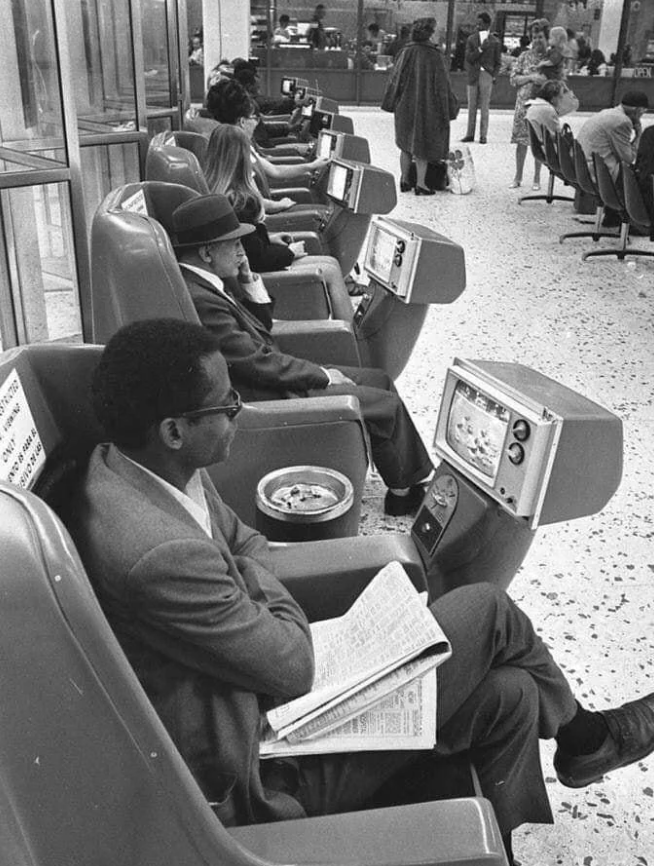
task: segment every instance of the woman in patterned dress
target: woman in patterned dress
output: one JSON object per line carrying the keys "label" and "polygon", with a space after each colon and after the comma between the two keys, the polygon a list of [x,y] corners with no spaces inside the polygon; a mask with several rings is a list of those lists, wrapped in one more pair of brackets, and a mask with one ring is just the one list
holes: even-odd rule
{"label": "woman in patterned dress", "polygon": [[[518,88],[517,93],[511,142],[516,144],[516,169],[514,179],[510,185],[511,188],[521,187],[524,166],[529,142],[528,132],[526,122],[527,101],[532,98],[535,86],[545,82],[546,78],[537,68],[539,63],[545,58],[548,46],[549,22],[545,19],[538,19],[530,25],[531,45],[517,58],[510,74],[510,81],[513,86]],[[540,161],[535,161],[533,189],[539,189],[541,165]]]}

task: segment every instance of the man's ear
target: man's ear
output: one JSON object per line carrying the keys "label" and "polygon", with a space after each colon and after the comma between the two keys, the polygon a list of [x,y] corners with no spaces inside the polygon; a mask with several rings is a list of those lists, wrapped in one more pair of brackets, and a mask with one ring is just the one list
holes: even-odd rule
{"label": "man's ear", "polygon": [[160,422],[158,429],[159,436],[164,445],[172,450],[179,450],[183,444],[183,433],[177,419],[173,418],[166,418]]}
{"label": "man's ear", "polygon": [[207,246],[200,246],[198,249],[198,255],[202,261],[207,264],[211,264],[212,260],[209,250]]}

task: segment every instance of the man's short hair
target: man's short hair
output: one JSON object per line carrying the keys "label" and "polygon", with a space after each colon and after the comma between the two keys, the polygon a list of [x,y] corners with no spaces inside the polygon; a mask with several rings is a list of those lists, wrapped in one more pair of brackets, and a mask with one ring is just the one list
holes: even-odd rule
{"label": "man's short hair", "polygon": [[489,13],[482,11],[477,16],[477,20],[481,19],[487,27],[490,27],[491,21],[491,17]]}
{"label": "man's short hair", "polygon": [[93,408],[109,439],[118,446],[137,449],[146,445],[148,432],[161,421],[201,407],[212,386],[201,365],[202,360],[218,351],[220,344],[217,337],[201,325],[174,319],[140,320],[121,328],[107,343],[92,381]]}
{"label": "man's short hair", "polygon": [[279,18],[279,24],[283,27],[284,27],[289,24],[290,20],[290,19],[289,15],[285,14],[281,14]]}

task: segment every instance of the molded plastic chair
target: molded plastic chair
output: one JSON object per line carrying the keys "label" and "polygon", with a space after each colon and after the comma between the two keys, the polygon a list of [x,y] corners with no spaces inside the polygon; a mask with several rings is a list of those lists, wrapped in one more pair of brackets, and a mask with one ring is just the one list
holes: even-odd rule
{"label": "molded plastic chair", "polygon": [[[631,224],[639,229],[648,231],[650,240],[654,242],[654,220],[647,207],[633,166],[622,162],[622,174],[625,208]],[[654,255],[653,252],[630,250],[628,254],[633,255]]]}
{"label": "molded plastic chair", "polygon": [[588,251],[581,256],[584,261],[594,257],[615,256],[621,261],[628,256],[652,256],[654,253],[648,251],[628,248],[630,228],[630,218],[626,208],[622,179],[617,185],[601,156],[596,153],[592,154],[598,192],[605,208],[610,208],[618,214],[621,222],[619,238],[621,246],[614,248]]}
{"label": "molded plastic chair", "polygon": [[[155,160],[164,170],[158,176],[166,176],[168,170],[177,183],[150,181],[126,185],[111,192],[98,207],[93,224],[99,226],[97,230],[92,229],[91,248],[92,260],[103,262],[99,267],[93,267],[92,290],[96,298],[93,309],[94,337],[99,342],[106,341],[106,327],[112,334],[116,327],[112,320],[116,318],[115,299],[120,292],[121,304],[136,304],[141,307],[138,295],[130,297],[121,283],[126,279],[128,285],[140,286],[143,282],[130,275],[134,264],[133,258],[125,259],[113,244],[112,253],[115,261],[108,267],[103,263],[109,254],[105,237],[98,237],[102,225],[124,223],[126,218],[110,220],[106,213],[124,214],[123,207],[129,206],[129,199],[141,191],[146,199],[148,215],[162,224],[168,235],[173,234],[172,213],[178,205],[192,197],[207,191],[178,183],[189,178],[180,170],[180,166],[191,166],[198,161],[191,152],[176,148],[169,148],[159,164],[159,156],[164,149],[150,149],[148,160],[151,167]],[[350,298],[341,286],[328,286],[320,266],[311,269],[307,268],[299,272],[282,270],[265,274],[265,284],[276,299],[275,314],[277,318],[291,320],[331,319],[352,322],[353,313]],[[134,243],[127,232],[119,243],[137,249],[139,219],[134,218]],[[167,268],[177,273],[179,269],[173,252],[172,263]],[[147,263],[143,273],[143,279],[148,279]],[[123,272],[119,280],[114,268]],[[351,352],[348,357],[356,357]]]}
{"label": "molded plastic chair", "polygon": [[604,213],[604,207],[599,197],[597,188],[589,169],[585,153],[577,141],[573,139],[571,146],[564,139],[559,132],[558,139],[558,151],[562,171],[568,182],[583,194],[592,197],[597,204],[593,229],[589,231],[568,232],[559,236],[560,243],[569,238],[591,237],[594,242],[598,242],[602,237],[618,237],[616,232],[602,230],[601,225]]}
{"label": "molded plastic chair", "polygon": [[[550,204],[554,201],[572,201],[572,197],[554,194],[554,183],[557,178],[563,180],[555,149],[549,155],[552,159],[552,166],[548,160],[548,155],[536,129],[531,122],[526,121],[529,136],[530,148],[534,159],[544,164],[549,172],[547,190],[546,194],[532,194],[521,196],[518,200],[519,205],[524,201],[542,200]],[[547,141],[547,130],[543,128],[544,141]]]}
{"label": "molded plastic chair", "polygon": [[203,866],[268,866],[274,862],[299,864],[338,862],[346,866],[383,862],[389,866],[508,866],[490,803],[478,797],[227,830],[215,816],[155,712],[106,621],[70,537],[52,511],[36,496],[0,482],[0,548],[4,551],[0,568],[0,686],[3,697],[3,722],[0,728],[0,788],[1,862],[7,866],[106,863],[116,866]]}
{"label": "molded plastic chair", "polygon": [[[343,396],[267,401],[255,405],[247,403],[238,418],[238,432],[233,441],[229,461],[210,468],[211,477],[224,500],[247,524],[254,525],[256,518],[255,494],[258,482],[266,473],[292,465],[323,465],[337,470],[349,477],[354,487],[354,503],[347,517],[342,535],[357,535],[367,464],[367,435],[356,398]],[[90,382],[102,351],[101,345],[28,345],[0,354],[0,385],[14,371],[20,378],[47,460],[35,489],[63,516],[72,486],[78,479],[94,446],[105,438],[92,410]],[[198,321],[189,299],[191,314],[187,315],[180,311],[169,311],[170,317]]]}

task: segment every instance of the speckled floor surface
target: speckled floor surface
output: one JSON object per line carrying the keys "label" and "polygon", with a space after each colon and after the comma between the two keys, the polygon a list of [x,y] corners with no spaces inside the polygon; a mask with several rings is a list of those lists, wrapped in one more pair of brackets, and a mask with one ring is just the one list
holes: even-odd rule
{"label": "speckled floor surface", "polygon": [[[394,216],[422,223],[465,246],[468,288],[453,305],[432,308],[411,360],[398,384],[426,442],[431,444],[445,371],[453,356],[520,361],[576,389],[619,415],[625,423],[624,478],[616,494],[601,514],[541,529],[509,591],[532,617],[573,684],[580,699],[590,708],[604,709],[654,690],[654,259],[625,263],[610,259],[582,263],[580,253],[594,246],[589,238],[558,243],[559,233],[577,229],[569,203],[516,203],[520,192],[530,192],[532,161],[528,156],[523,190],[508,189],[513,173],[510,112],[493,112],[487,145],[471,144],[477,179],[476,191],[465,198],[442,192],[430,198],[401,194]],[[543,765],[556,822],[553,827],[525,826],[515,833],[515,855],[526,866],[638,866],[654,866],[654,757],[610,775],[600,784],[576,792],[559,785],[552,769],[553,744],[543,743]],[[357,134],[369,138],[373,163],[398,174],[392,116],[373,109],[341,109],[353,117]],[[382,517],[383,487],[378,478],[370,476],[364,508],[363,532],[398,531],[411,523]],[[453,125],[453,143],[465,133],[465,111]],[[654,251],[654,243],[636,238],[633,245]],[[572,117],[573,129],[579,129],[584,117]]]}

